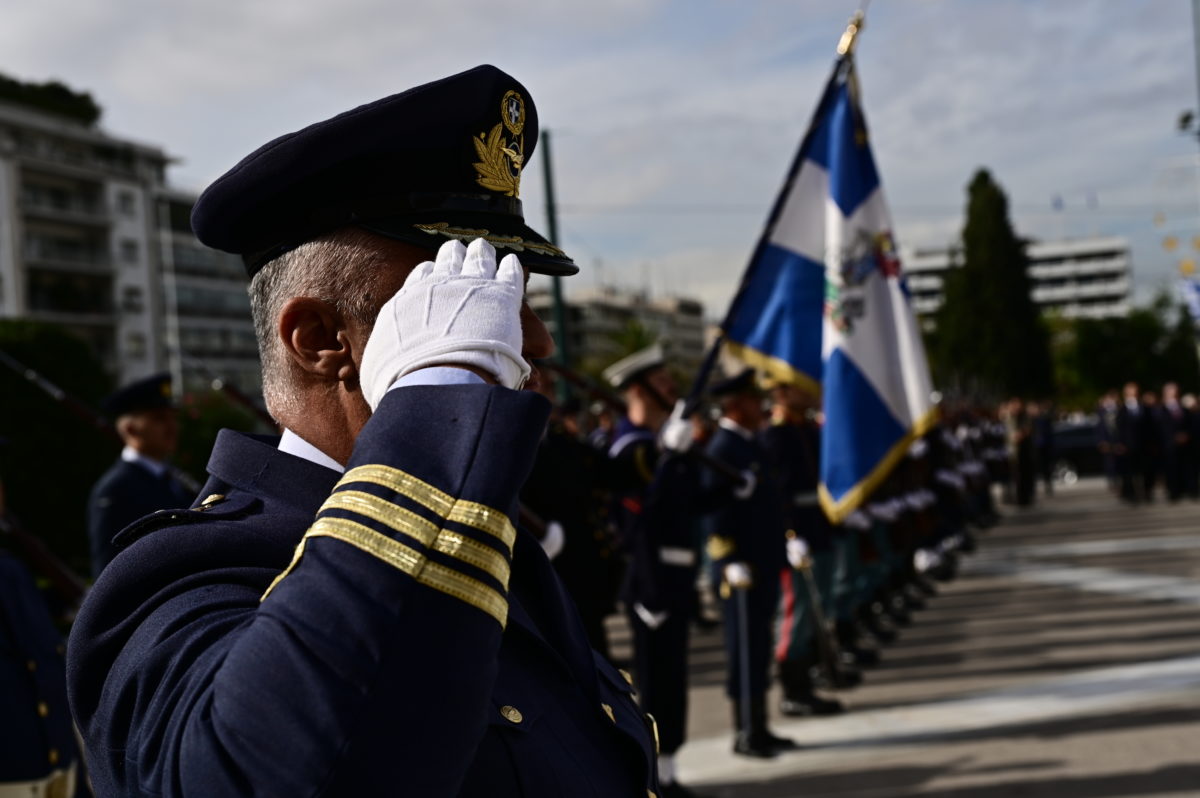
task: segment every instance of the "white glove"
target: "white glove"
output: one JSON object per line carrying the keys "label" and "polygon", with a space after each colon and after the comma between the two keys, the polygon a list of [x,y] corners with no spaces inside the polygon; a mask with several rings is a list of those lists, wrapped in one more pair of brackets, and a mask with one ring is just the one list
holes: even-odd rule
{"label": "white glove", "polygon": [[667,611],[654,612],[649,610],[639,602],[634,604],[634,611],[647,627],[653,630],[662,625],[669,616]]}
{"label": "white glove", "polygon": [[546,525],[544,537],[539,542],[544,551],[549,559],[553,560],[561,553],[565,546],[565,534],[562,525],[556,521],[549,521]]}
{"label": "white glove", "polygon": [[807,543],[804,539],[797,537],[791,537],[786,542],[787,559],[793,569],[801,569],[804,565],[809,552],[809,548]]}
{"label": "white glove", "polygon": [[743,562],[733,562],[726,565],[723,572],[724,580],[729,586],[735,589],[747,589],[751,587],[753,583],[751,571],[749,565]]}
{"label": "white glove", "polygon": [[424,367],[439,364],[471,366],[487,371],[503,386],[519,390],[530,374],[530,365],[521,357],[522,335],[520,315],[524,289],[524,274],[516,255],[507,255],[497,268],[494,248],[483,239],[475,239],[468,248],[456,239],[442,245],[434,262],[423,262],[414,268],[399,291],[383,305],[363,353],[360,381],[367,402],[373,411],[396,378]]}
{"label": "white glove", "polygon": [[685,402],[681,398],[676,403],[669,419],[665,422],[659,433],[659,440],[662,447],[667,450],[675,452],[684,452],[688,450],[694,441],[691,422],[683,417]]}
{"label": "white glove", "polygon": [[744,481],[732,491],[735,498],[742,500],[749,499],[753,494],[757,486],[757,479],[754,473],[748,469],[740,473]]}

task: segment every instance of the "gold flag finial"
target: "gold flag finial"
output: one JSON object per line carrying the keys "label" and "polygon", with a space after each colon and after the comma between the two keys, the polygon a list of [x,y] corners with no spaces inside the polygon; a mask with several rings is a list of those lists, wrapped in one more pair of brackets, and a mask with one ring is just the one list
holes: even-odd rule
{"label": "gold flag finial", "polygon": [[837,47],[837,52],[839,56],[844,56],[852,52],[856,42],[857,37],[863,26],[865,18],[865,11],[859,10],[854,14],[840,40]]}

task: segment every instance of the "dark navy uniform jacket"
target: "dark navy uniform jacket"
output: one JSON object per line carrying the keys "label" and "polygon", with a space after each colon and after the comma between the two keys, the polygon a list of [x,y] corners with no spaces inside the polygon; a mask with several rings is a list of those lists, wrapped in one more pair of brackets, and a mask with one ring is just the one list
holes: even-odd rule
{"label": "dark navy uniform jacket", "polygon": [[[741,471],[753,471],[757,479],[756,489],[748,498],[727,501],[705,518],[705,527],[709,535],[709,553],[713,561],[715,582],[719,584],[724,565],[733,562],[745,562],[751,567],[756,584],[778,584],[780,570],[786,566],[786,521],[783,515],[779,489],[771,472],[765,468],[766,455],[759,442],[752,437],[748,439],[723,427],[718,427],[707,447],[708,454]],[[719,490],[725,478],[710,470],[706,470],[706,484],[713,490]]]}
{"label": "dark navy uniform jacket", "polygon": [[88,504],[88,530],[92,562],[92,574],[95,578],[112,559],[116,552],[111,540],[123,529],[139,519],[159,510],[189,506],[196,497],[194,491],[189,491],[169,471],[160,478],[140,464],[119,460],[108,469],[92,489]]}
{"label": "dark navy uniform jacket", "polygon": [[126,546],[97,582],[74,625],[69,646],[68,681],[73,711],[82,728],[99,796],[458,796],[645,796],[656,788],[652,734],[619,672],[591,653],[574,610],[535,539],[513,529],[517,493],[530,468],[549,410],[543,397],[485,385],[403,387],[390,392],[359,435],[345,476],[275,449],[274,442],[222,431],[215,447],[202,502],[191,510],[160,513],[125,531],[118,542]]}
{"label": "dark navy uniform jacket", "polygon": [[45,778],[54,770],[67,768],[78,759],[67,702],[62,639],[30,574],[19,561],[0,551],[0,783],[33,781]]}
{"label": "dark navy uniform jacket", "polygon": [[833,544],[833,530],[818,502],[817,495],[819,480],[820,430],[814,423],[781,423],[771,425],[758,434],[770,473],[774,476],[780,489],[782,505],[787,526],[805,540],[814,551],[829,551]]}

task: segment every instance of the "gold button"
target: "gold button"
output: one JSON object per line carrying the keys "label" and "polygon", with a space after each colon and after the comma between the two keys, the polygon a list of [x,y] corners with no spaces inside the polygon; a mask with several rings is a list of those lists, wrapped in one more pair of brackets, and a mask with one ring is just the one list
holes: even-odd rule
{"label": "gold button", "polygon": [[204,499],[201,503],[201,505],[198,510],[202,511],[224,500],[226,495],[220,494],[211,494]]}
{"label": "gold button", "polygon": [[48,753],[48,760],[50,765],[55,765],[59,760],[59,753],[57,749],[51,748]]}
{"label": "gold button", "polygon": [[37,712],[40,717],[44,718],[48,716],[49,712],[48,705],[43,701],[39,701],[37,707]]}
{"label": "gold button", "polygon": [[521,723],[523,719],[522,713],[516,708],[512,706],[507,705],[502,707],[500,711],[503,717],[512,723],[517,724]]}
{"label": "gold button", "polygon": [[631,686],[633,685],[633,678],[631,674],[627,670],[623,669],[618,669],[620,673],[627,683]]}
{"label": "gold button", "polygon": [[617,722],[616,721],[615,716],[612,706],[606,703],[601,703],[601,707],[613,723]]}
{"label": "gold button", "polygon": [[37,663],[34,659],[29,659],[26,664],[27,670],[30,672],[35,672],[37,669]]}

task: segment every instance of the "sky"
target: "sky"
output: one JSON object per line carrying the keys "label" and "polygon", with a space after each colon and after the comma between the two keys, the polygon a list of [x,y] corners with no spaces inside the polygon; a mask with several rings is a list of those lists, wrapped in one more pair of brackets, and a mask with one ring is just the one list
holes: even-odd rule
{"label": "sky", "polygon": [[[689,296],[703,300],[710,318],[723,316],[831,68],[836,44],[859,0],[405,0],[109,0],[6,1],[0,35],[0,72],[26,80],[57,79],[92,94],[103,107],[105,131],[161,147],[178,161],[168,173],[174,186],[198,191],[268,139],[406,88],[487,62],[520,79],[534,97],[543,129],[551,132],[555,194],[559,203],[559,242],[582,268],[564,283],[568,293],[605,285],[644,289],[655,296]],[[873,0],[858,47],[859,76],[875,155],[902,247],[945,246],[961,231],[966,185],[977,168],[986,167],[1007,192],[1017,234],[1042,239],[1116,233],[1131,239],[1138,302],[1170,282],[1200,229],[1200,144],[1175,129],[1180,112],[1198,106],[1191,3],[1178,0]],[[537,153],[521,179],[527,222],[546,232],[543,162]],[[1169,234],[1181,239],[1184,252],[1166,253],[1161,242]]]}

